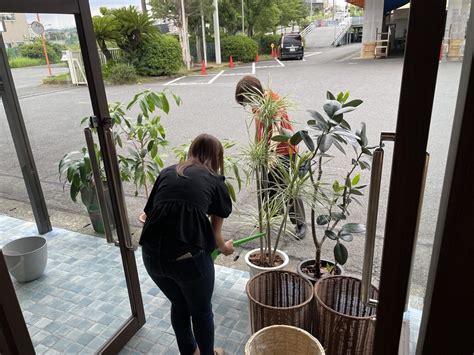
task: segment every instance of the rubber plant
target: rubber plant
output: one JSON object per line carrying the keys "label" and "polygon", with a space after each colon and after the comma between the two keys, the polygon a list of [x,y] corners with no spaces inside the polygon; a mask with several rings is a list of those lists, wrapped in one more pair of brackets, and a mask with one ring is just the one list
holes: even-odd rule
{"label": "rubber plant", "polygon": [[[312,119],[307,121],[307,129],[300,130],[289,138],[289,142],[293,144],[304,143],[311,154],[307,172],[310,182],[311,232],[315,247],[314,278],[319,279],[322,275],[321,266],[321,256],[323,244],[329,239],[334,241],[333,253],[335,262],[334,266],[343,265],[347,262],[349,255],[345,243],[353,241],[353,235],[365,233],[365,225],[361,223],[345,222],[351,215],[350,211],[354,204],[362,205],[358,198],[364,195],[365,185],[361,184],[359,171],[371,168],[372,150],[376,147],[369,147],[368,142],[365,123],[361,123],[361,128],[353,132],[350,123],[345,119],[345,115],[355,110],[364,101],[357,99],[349,101],[349,92],[341,92],[336,96],[327,91],[327,100],[323,107],[325,115],[315,110],[308,111]],[[330,171],[326,164],[329,160],[334,159],[333,152],[340,152],[349,162],[344,169],[345,173],[338,179],[330,179],[325,175],[334,176],[334,172]],[[351,147],[352,156],[349,161],[347,147]],[[329,273],[335,272],[337,267],[331,267]]]}

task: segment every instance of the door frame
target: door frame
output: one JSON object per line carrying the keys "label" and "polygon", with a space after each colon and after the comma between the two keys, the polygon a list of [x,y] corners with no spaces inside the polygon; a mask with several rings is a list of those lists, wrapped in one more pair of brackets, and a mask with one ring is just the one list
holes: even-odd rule
{"label": "door frame", "polygon": [[97,131],[109,188],[119,244],[131,308],[131,316],[122,326],[99,350],[99,354],[116,354],[146,322],[134,250],[131,246],[131,238],[122,185],[120,177],[115,146],[110,138],[112,122],[109,113],[106,95],[97,48],[90,9],[88,0],[7,0],[1,2],[0,11],[18,13],[43,13],[66,14],[74,15],[83,59],[90,97],[94,116],[90,119]]}

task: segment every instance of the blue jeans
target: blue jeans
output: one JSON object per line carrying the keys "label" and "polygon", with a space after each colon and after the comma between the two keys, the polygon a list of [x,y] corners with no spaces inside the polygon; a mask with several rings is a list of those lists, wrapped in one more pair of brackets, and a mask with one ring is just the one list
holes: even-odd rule
{"label": "blue jeans", "polygon": [[209,252],[201,250],[194,254],[192,258],[181,260],[170,259],[163,255],[157,255],[142,247],[142,254],[145,268],[152,279],[171,302],[171,321],[176,337],[180,353],[184,355],[192,355],[198,345],[201,355],[214,355],[214,326],[211,300],[214,287],[215,273],[213,261]]}

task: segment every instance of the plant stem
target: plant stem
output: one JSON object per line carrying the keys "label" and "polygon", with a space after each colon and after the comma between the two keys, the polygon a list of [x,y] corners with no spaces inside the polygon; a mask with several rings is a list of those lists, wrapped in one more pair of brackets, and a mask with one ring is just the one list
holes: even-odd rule
{"label": "plant stem", "polygon": [[[262,233],[263,231],[263,226],[262,205],[262,189],[260,171],[259,167],[257,166],[255,171],[256,175],[257,195],[258,218],[259,228],[259,232]],[[262,236],[261,238],[260,236],[260,255],[261,263],[263,263],[264,259],[263,240]]]}

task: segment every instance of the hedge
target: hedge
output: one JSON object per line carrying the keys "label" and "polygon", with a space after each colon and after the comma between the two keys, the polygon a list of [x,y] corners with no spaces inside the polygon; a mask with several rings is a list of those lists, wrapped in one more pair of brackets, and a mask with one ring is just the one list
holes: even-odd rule
{"label": "hedge", "polygon": [[107,78],[109,80],[114,84],[122,84],[135,83],[137,80],[137,76],[135,68],[131,65],[123,63],[117,63],[108,69],[108,73]]}
{"label": "hedge", "polygon": [[[27,57],[35,59],[44,59],[44,54],[41,39],[36,39],[35,41],[28,43],[24,43],[19,45],[18,49],[19,53],[19,56]],[[48,58],[51,63],[58,63],[61,59],[63,46],[50,42],[46,41],[46,47],[48,54]]]}
{"label": "hedge", "polygon": [[234,61],[250,62],[254,60],[258,49],[258,45],[256,41],[246,36],[239,35],[235,36],[226,36],[222,38],[221,43],[221,49],[222,57],[224,61],[228,61],[231,54]]}
{"label": "hedge", "polygon": [[274,35],[264,35],[257,38],[256,38],[259,44],[259,52],[263,54],[271,54],[271,45],[273,42],[275,50],[277,48],[280,40],[280,35],[276,34]]}
{"label": "hedge", "polygon": [[132,56],[129,60],[135,67],[138,74],[146,76],[156,76],[176,74],[182,66],[182,54],[181,47],[178,40],[174,36],[168,35],[156,35],[146,40],[144,43]]}

